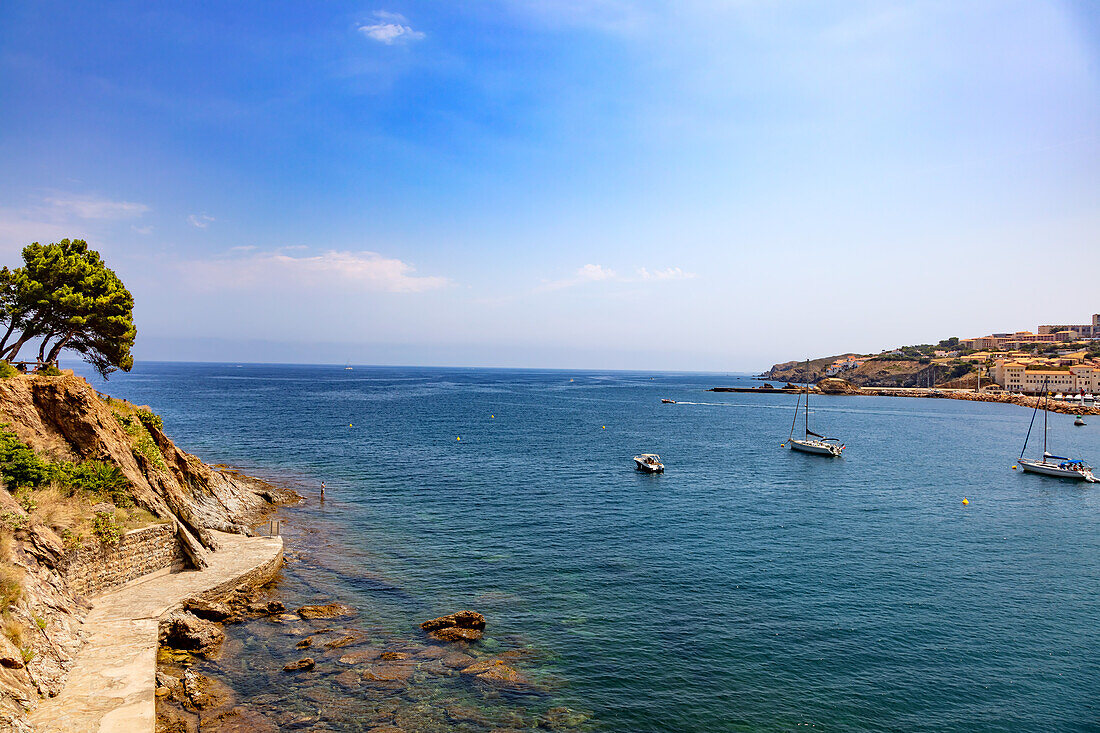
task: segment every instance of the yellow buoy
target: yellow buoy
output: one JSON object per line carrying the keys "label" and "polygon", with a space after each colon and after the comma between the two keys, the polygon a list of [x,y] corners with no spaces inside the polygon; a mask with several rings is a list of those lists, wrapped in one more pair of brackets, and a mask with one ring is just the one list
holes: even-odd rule
{"label": "yellow buoy", "polygon": [[456,439],[456,441],[460,441],[461,440],[460,436],[457,436]]}
{"label": "yellow buoy", "polygon": [[1017,466],[1015,465],[1013,465],[1012,468],[1012,470],[1017,470]]}
{"label": "yellow buoy", "polygon": [[495,419],[495,415],[491,415],[491,417],[490,415],[491,419]]}
{"label": "yellow buoy", "polygon": [[606,429],[606,425],[605,425],[601,427],[603,428],[601,429]]}
{"label": "yellow buoy", "polygon": [[785,444],[780,444],[780,447],[785,447]]}
{"label": "yellow buoy", "polygon": [[968,505],[969,503],[968,499],[964,497],[962,501],[963,506],[964,505]]}
{"label": "yellow buoy", "polygon": [[349,423],[349,428],[354,426],[352,424],[352,423]]}

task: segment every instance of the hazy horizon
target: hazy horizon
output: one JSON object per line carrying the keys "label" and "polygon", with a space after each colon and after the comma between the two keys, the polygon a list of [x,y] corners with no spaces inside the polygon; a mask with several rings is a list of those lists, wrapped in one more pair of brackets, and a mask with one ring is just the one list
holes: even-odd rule
{"label": "hazy horizon", "polygon": [[1046,322],[1086,322],[1094,311],[1100,202],[1100,7],[1084,0],[770,2],[763,0],[625,0],[429,2],[236,3],[215,4],[112,2],[88,5],[14,0],[0,10],[0,264],[15,266],[21,246],[69,237],[88,239],[135,294],[138,359],[200,361],[352,362],[468,366],[758,372],[777,362],[1024,329]]}

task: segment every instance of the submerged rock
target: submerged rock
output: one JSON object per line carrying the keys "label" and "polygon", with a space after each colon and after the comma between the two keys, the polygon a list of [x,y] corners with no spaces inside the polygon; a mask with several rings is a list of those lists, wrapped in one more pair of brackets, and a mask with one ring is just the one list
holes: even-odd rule
{"label": "submerged rock", "polygon": [[379,658],[381,651],[377,649],[367,649],[362,651],[344,655],[337,660],[338,665],[351,666],[373,661]]}
{"label": "submerged rock", "polygon": [[199,598],[192,598],[185,602],[185,609],[197,616],[210,621],[223,621],[234,614],[226,604]]}
{"label": "submerged rock", "polygon": [[320,605],[307,605],[299,608],[297,612],[300,617],[306,619],[325,619],[336,618],[355,615],[356,611],[348,606],[340,603],[332,603]]}
{"label": "submerged rock", "polygon": [[313,669],[315,666],[315,660],[311,658],[307,657],[291,663],[284,666],[283,670],[289,672],[309,670]]}
{"label": "submerged rock", "polygon": [[529,682],[522,674],[499,659],[484,659],[476,662],[461,670],[462,675],[472,675],[481,680],[492,683],[515,687],[522,686],[529,686]]}

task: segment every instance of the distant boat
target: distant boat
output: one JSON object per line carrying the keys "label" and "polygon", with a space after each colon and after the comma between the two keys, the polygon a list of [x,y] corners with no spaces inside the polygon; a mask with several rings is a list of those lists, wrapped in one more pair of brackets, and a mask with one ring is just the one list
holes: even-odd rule
{"label": "distant boat", "polygon": [[659,455],[655,454],[641,454],[633,457],[637,470],[649,473],[659,473],[664,472],[664,465],[661,461]]}
{"label": "distant boat", "polygon": [[[1025,471],[1053,477],[1075,480],[1081,480],[1092,483],[1100,482],[1092,473],[1092,467],[1080,459],[1072,459],[1051,454],[1047,449],[1048,407],[1050,398],[1050,394],[1046,389],[1045,381],[1043,386],[1044,400],[1037,402],[1022,450],[1017,462],[1020,467]],[[1043,451],[1040,459],[1027,459],[1023,457],[1026,451],[1037,413],[1042,406],[1044,416],[1043,435]]]}
{"label": "distant boat", "polygon": [[671,399],[666,398],[662,398],[661,402],[665,404],[676,404],[676,401]]}
{"label": "distant boat", "polygon": [[[809,411],[809,385],[807,382],[804,390],[805,398],[805,412],[804,437],[800,439],[793,439],[799,411],[799,403],[796,402],[796,410],[790,435],[787,442],[789,449],[811,454],[835,457],[840,457],[846,446],[840,443],[839,439],[825,436],[810,430],[808,421]],[[799,393],[799,400],[802,400],[802,393]]]}
{"label": "distant boat", "polygon": [[1074,426],[1084,426],[1087,424],[1084,420],[1082,415],[1077,415],[1074,421]]}

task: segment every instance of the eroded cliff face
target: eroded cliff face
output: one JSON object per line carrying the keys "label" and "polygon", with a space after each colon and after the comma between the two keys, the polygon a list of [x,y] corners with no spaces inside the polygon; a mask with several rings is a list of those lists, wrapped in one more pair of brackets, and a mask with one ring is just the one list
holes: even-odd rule
{"label": "eroded cliff face", "polygon": [[158,451],[135,451],[134,436],[119,419],[121,402],[107,402],[82,378],[68,375],[60,377],[15,377],[0,381],[0,422],[4,422],[31,448],[57,459],[80,460],[94,459],[115,464],[131,483],[134,503],[161,519],[178,520],[184,550],[194,567],[205,567],[205,552],[216,547],[208,529],[248,534],[248,523],[256,521],[274,504],[298,499],[293,492],[280,490],[261,481],[215,469],[180,449],[156,426],[145,426]]}
{"label": "eroded cliff face", "polygon": [[[298,501],[296,494],[232,472],[217,470],[178,448],[156,425],[135,425],[132,405],[102,397],[84,380],[71,374],[59,377],[19,376],[0,380],[0,420],[33,450],[54,460],[98,460],[116,465],[130,483],[133,502],[159,519],[175,523],[185,556],[197,569],[206,566],[206,554],[216,546],[210,529],[246,534],[274,504]],[[58,694],[83,641],[81,626],[90,604],[74,594],[63,576],[67,549],[57,533],[25,510],[6,488],[0,490],[0,518],[10,534],[0,550],[6,571],[19,589],[0,618],[0,730],[29,731],[24,716],[41,698]]]}

